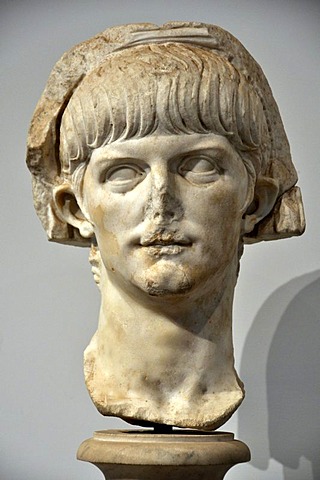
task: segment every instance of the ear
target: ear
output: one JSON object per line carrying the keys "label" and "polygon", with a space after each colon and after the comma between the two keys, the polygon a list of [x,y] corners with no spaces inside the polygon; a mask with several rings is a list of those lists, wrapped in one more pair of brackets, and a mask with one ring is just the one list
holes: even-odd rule
{"label": "ear", "polygon": [[246,211],[243,217],[243,233],[248,233],[252,231],[257,223],[263,219],[272,209],[275,204],[279,190],[278,183],[277,181],[271,178],[267,177],[259,177],[256,182],[254,193],[254,198],[250,205]]}
{"label": "ear", "polygon": [[93,237],[94,231],[92,223],[86,218],[81,209],[71,185],[69,183],[65,183],[54,188],[53,193],[53,198],[56,212],[58,216],[61,220],[69,225],[78,229],[82,237],[87,238]]}

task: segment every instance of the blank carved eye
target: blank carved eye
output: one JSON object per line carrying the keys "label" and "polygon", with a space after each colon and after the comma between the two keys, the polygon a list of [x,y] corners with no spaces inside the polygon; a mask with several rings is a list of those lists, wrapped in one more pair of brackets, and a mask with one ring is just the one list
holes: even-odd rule
{"label": "blank carved eye", "polygon": [[183,160],[178,169],[180,174],[181,175],[192,183],[199,183],[201,184],[210,183],[216,180],[220,173],[214,162],[211,158],[201,155],[200,156],[190,157]]}
{"label": "blank carved eye", "polygon": [[138,166],[134,165],[130,165],[124,164],[126,165],[121,165],[116,167],[110,168],[107,172],[105,178],[106,181],[111,183],[116,186],[122,187],[129,186],[127,187],[135,186],[135,184],[141,181],[144,177],[144,171],[139,168]]}

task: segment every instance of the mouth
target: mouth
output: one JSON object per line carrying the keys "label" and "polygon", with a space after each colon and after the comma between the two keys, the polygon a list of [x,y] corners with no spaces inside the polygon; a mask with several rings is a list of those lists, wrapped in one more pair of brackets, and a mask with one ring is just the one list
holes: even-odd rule
{"label": "mouth", "polygon": [[188,238],[178,234],[174,234],[170,232],[164,232],[158,233],[159,232],[142,237],[140,242],[140,246],[147,249],[148,253],[155,256],[172,255],[176,255],[183,252],[187,248],[192,247],[192,242]]}

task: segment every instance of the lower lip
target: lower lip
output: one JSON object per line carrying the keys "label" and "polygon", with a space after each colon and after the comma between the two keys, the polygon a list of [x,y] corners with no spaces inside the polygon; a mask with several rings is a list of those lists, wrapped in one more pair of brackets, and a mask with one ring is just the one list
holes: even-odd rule
{"label": "lower lip", "polygon": [[183,252],[187,247],[182,245],[173,244],[171,245],[153,245],[142,247],[146,249],[149,255],[158,256],[173,255],[177,255]]}

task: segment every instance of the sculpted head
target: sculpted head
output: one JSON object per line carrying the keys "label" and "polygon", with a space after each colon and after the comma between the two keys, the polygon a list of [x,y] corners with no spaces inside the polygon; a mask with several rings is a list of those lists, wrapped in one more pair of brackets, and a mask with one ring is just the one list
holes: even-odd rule
{"label": "sculpted head", "polygon": [[144,421],[207,429],[216,428],[227,420],[243,399],[243,387],[234,369],[231,327],[232,298],[244,244],[302,234],[304,227],[302,204],[287,140],[276,103],[261,69],[238,41],[224,30],[211,25],[174,23],[159,28],[148,24],[127,26],[110,30],[77,47],[58,63],[34,117],[30,132],[28,162],[34,178],[35,206],[50,239],[64,243],[91,247],[91,260],[96,281],[101,284],[102,302],[98,330],[85,353],[86,382],[91,396],[100,412],[137,422]]}
{"label": "sculpted head", "polygon": [[60,156],[65,182],[55,189],[54,198],[61,218],[79,230],[82,236],[96,238],[103,262],[111,279],[128,289],[132,283],[154,296],[210,289],[217,283],[221,289],[235,254],[238,261],[238,244],[273,207],[278,193],[277,181],[265,176],[270,146],[268,127],[261,100],[246,78],[225,59],[211,51],[197,46],[167,43],[132,47],[110,55],[106,62],[87,76],[73,94],[62,116],[60,134]]}

